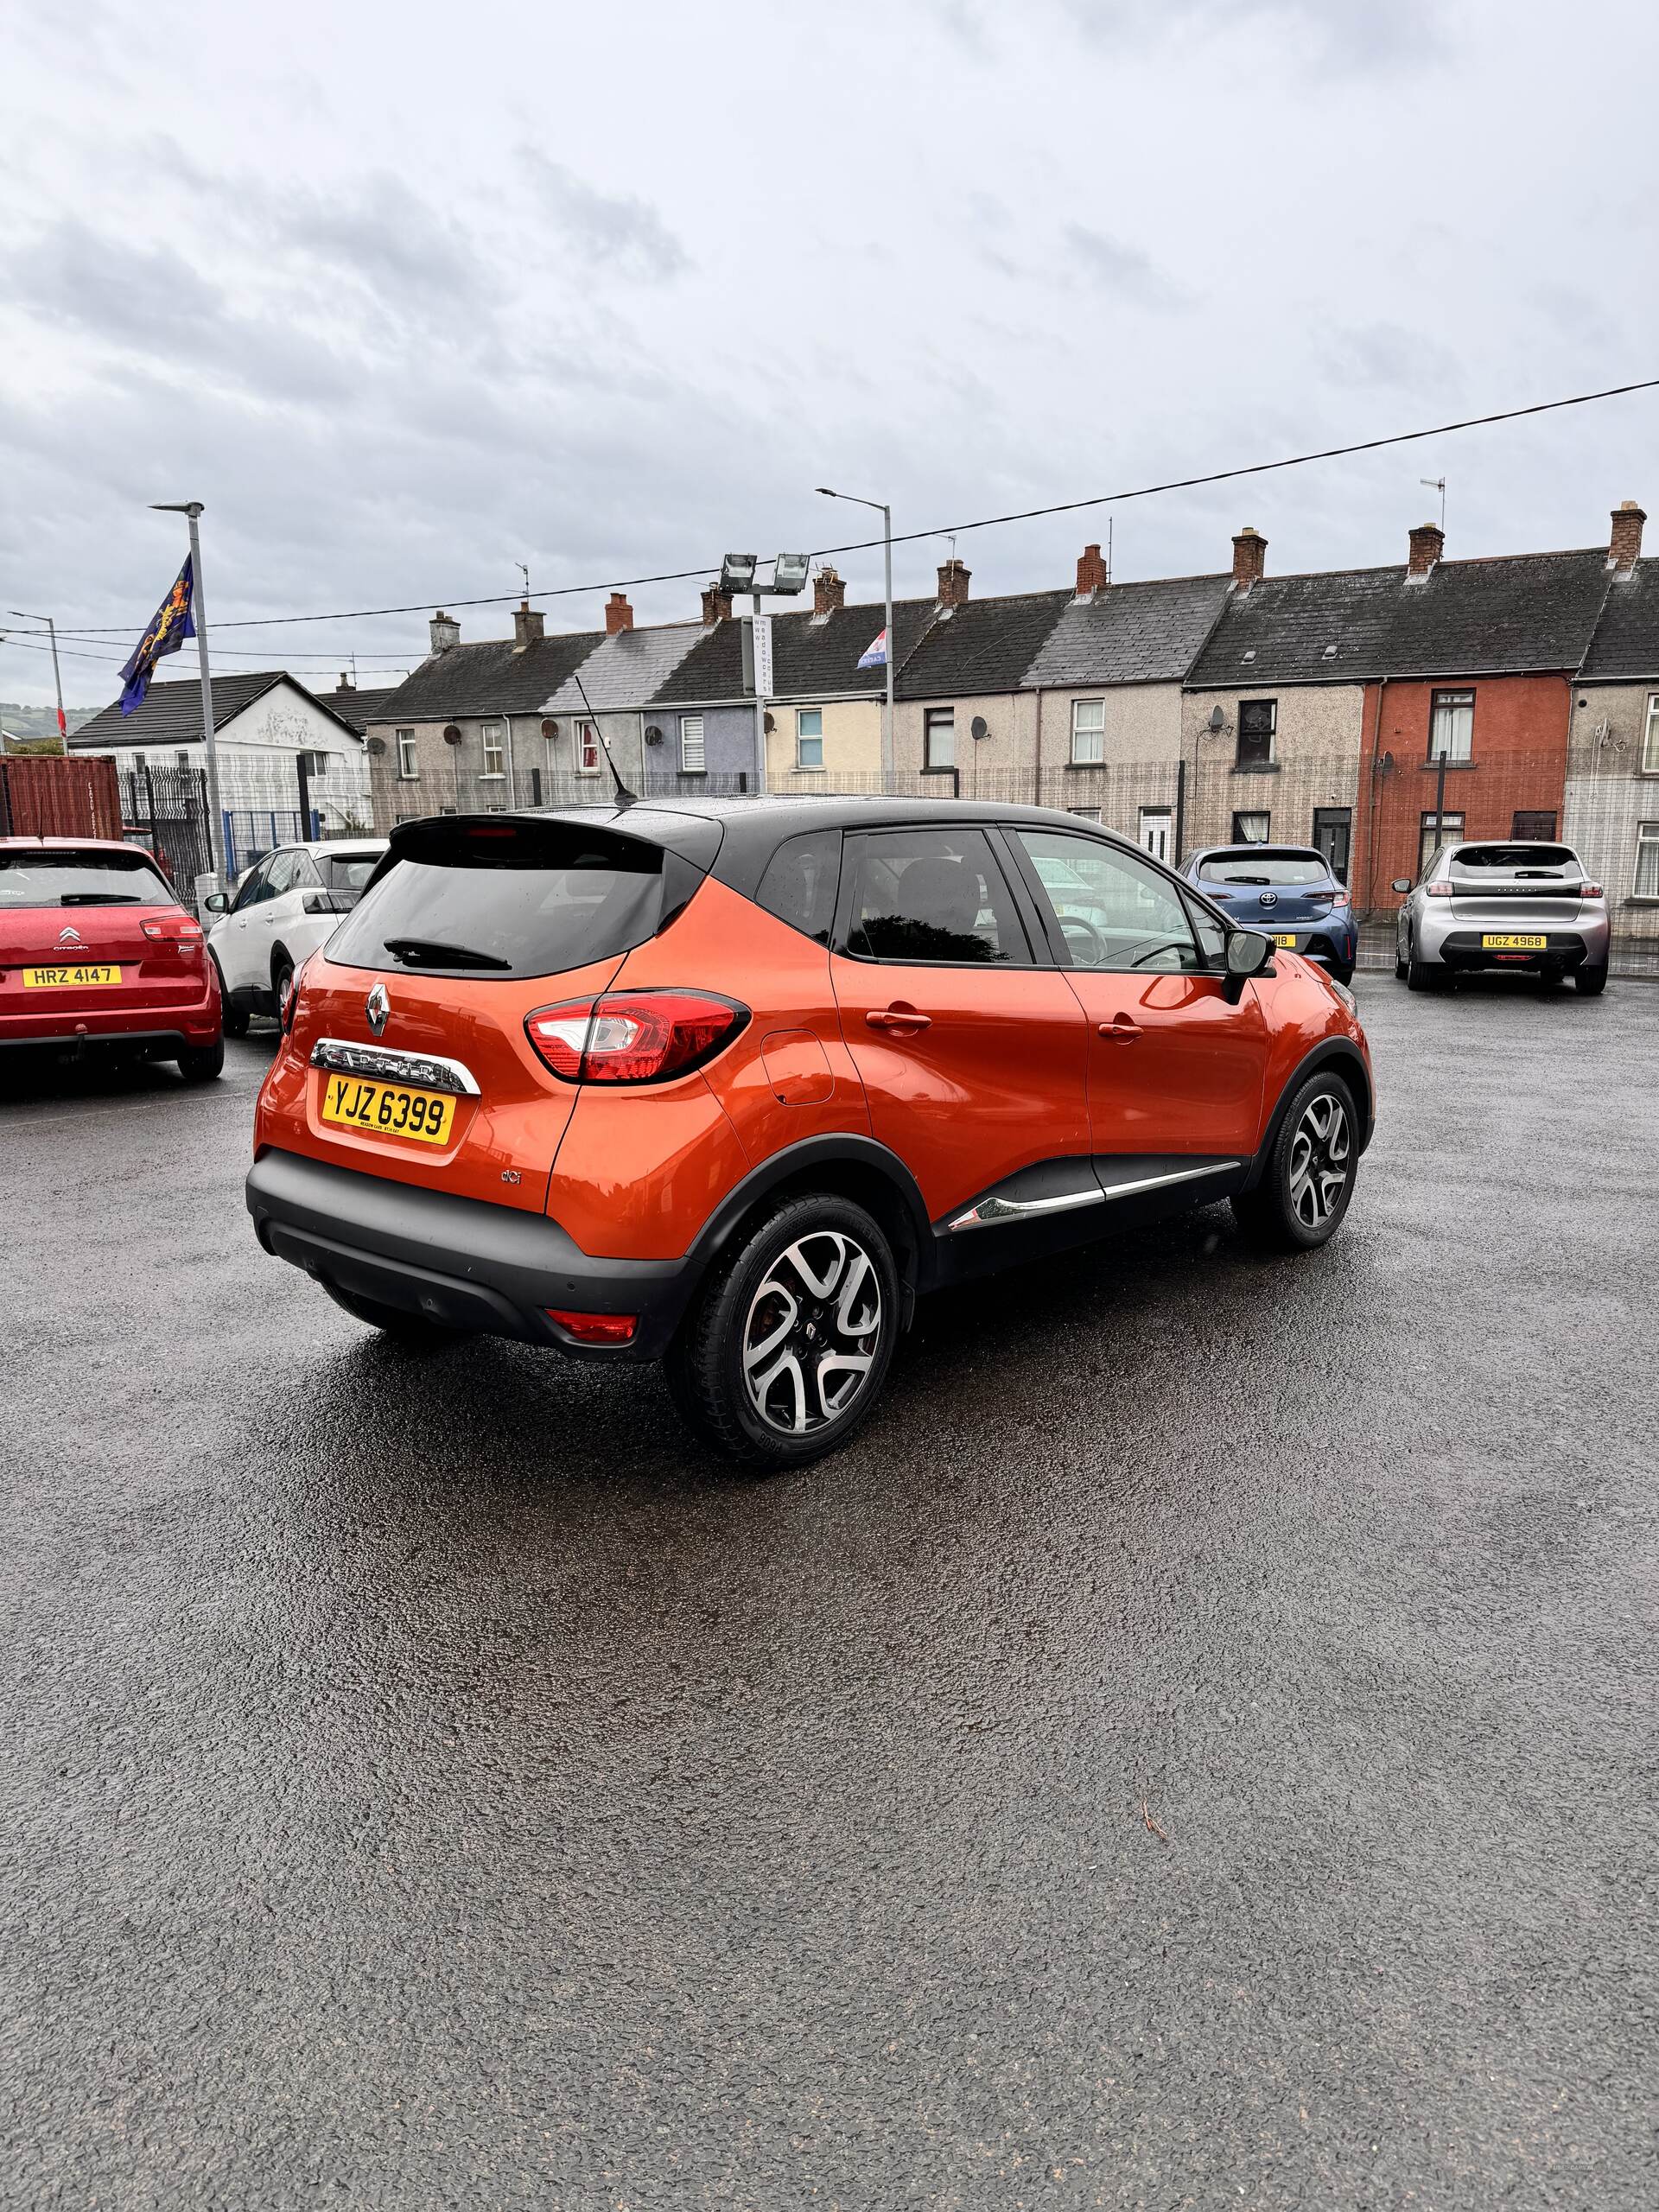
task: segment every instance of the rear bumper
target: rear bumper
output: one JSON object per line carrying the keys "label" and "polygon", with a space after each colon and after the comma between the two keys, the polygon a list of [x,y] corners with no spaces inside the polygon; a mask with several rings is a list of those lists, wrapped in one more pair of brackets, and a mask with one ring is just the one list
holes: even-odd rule
{"label": "rear bumper", "polygon": [[[1580,967],[1605,965],[1609,957],[1610,925],[1605,913],[1582,914],[1572,922],[1510,920],[1476,924],[1425,911],[1420,914],[1414,927],[1414,950],[1419,959],[1459,969],[1514,967],[1567,970]],[[1484,946],[1483,938],[1507,934],[1541,935],[1548,940],[1545,947],[1517,956]],[[1426,909],[1447,902],[1425,901]]]}
{"label": "rear bumper", "polygon": [[[543,1345],[581,1357],[625,1362],[655,1359],[665,1350],[690,1298],[698,1271],[689,1260],[642,1261],[589,1256],[554,1221],[544,1216],[404,1185],[270,1148],[258,1156],[246,1180],[245,1200],[264,1249],[349,1293],[452,1326]],[[586,1313],[632,1313],[639,1317],[633,1338],[626,1345],[579,1345],[546,1317],[549,1307]]]}
{"label": "rear bumper", "polygon": [[[209,987],[197,1001],[161,1006],[124,1003],[71,1010],[50,1007],[19,1012],[14,1001],[0,1014],[0,1046],[29,1046],[68,1048],[115,1046],[143,1051],[152,1057],[168,1057],[170,1050],[213,1045],[220,1033],[221,1014],[217,988],[210,976]],[[54,996],[53,993],[18,993],[16,999]]]}

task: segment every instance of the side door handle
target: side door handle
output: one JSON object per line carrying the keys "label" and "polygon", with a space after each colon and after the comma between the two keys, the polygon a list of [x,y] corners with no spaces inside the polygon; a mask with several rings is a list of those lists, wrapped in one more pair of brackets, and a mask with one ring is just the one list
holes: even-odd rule
{"label": "side door handle", "polygon": [[1142,1034],[1141,1027],[1126,1014],[1119,1014],[1110,1022],[1103,1022],[1097,1025],[1097,1033],[1105,1040],[1131,1042],[1137,1040]]}
{"label": "side door handle", "polygon": [[870,1010],[865,1016],[867,1026],[873,1029],[902,1036],[918,1033],[931,1027],[931,1018],[905,1001],[895,1001],[888,1008]]}

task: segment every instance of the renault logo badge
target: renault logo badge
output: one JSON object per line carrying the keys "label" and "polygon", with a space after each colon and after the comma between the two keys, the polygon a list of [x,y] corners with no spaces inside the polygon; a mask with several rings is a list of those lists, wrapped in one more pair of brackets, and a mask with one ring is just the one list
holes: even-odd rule
{"label": "renault logo badge", "polygon": [[384,985],[377,983],[368,995],[365,1004],[366,1015],[372,1034],[378,1039],[384,1032],[390,1014],[390,1000]]}

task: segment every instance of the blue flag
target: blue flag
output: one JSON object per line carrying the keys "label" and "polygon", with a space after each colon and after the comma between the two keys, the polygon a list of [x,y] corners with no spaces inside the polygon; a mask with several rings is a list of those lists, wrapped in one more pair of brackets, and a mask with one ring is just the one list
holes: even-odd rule
{"label": "blue flag", "polygon": [[859,670],[886,665],[887,658],[887,633],[885,626],[872,642],[856,664]]}
{"label": "blue flag", "polygon": [[123,689],[119,703],[124,716],[130,714],[146,697],[156,663],[162,657],[179,651],[185,639],[196,635],[193,615],[194,580],[191,557],[187,556],[176,581],[148,626],[135,651],[122,670]]}

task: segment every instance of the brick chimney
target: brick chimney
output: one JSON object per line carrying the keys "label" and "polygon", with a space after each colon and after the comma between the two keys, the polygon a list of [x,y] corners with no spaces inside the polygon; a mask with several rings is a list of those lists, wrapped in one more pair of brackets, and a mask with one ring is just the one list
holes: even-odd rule
{"label": "brick chimney", "polygon": [[1088,596],[1107,587],[1109,578],[1100,545],[1095,543],[1086,546],[1077,563],[1076,588],[1077,597]]}
{"label": "brick chimney", "polygon": [[834,567],[821,568],[814,580],[814,613],[818,615],[825,615],[842,609],[845,603],[845,584]]}
{"label": "brick chimney", "polygon": [[1268,542],[1252,525],[1246,525],[1233,538],[1234,555],[1232,574],[1234,586],[1242,593],[1263,578]]}
{"label": "brick chimney", "polygon": [[953,556],[939,566],[938,572],[938,601],[942,607],[954,607],[967,604],[969,595],[970,573],[960,560]]}
{"label": "brick chimney", "polygon": [[610,594],[605,610],[605,628],[607,635],[613,636],[633,628],[634,614],[630,602],[623,593],[614,591]]}
{"label": "brick chimney", "polygon": [[461,633],[459,623],[442,610],[435,612],[429,623],[430,652],[434,655],[442,654],[458,645]]}
{"label": "brick chimney", "polygon": [[1408,579],[1427,577],[1442,556],[1445,534],[1437,524],[1424,524],[1409,531],[1407,575]]}
{"label": "brick chimney", "polygon": [[522,601],[514,613],[514,653],[523,652],[532,644],[543,640],[544,633],[544,614],[539,610],[533,610],[527,601]]}
{"label": "brick chimney", "polygon": [[1608,565],[1617,573],[1629,575],[1640,556],[1643,526],[1648,517],[1635,500],[1626,499],[1612,512]]}
{"label": "brick chimney", "polygon": [[702,594],[702,621],[705,626],[712,626],[733,615],[732,594],[721,592],[718,583],[704,586]]}

